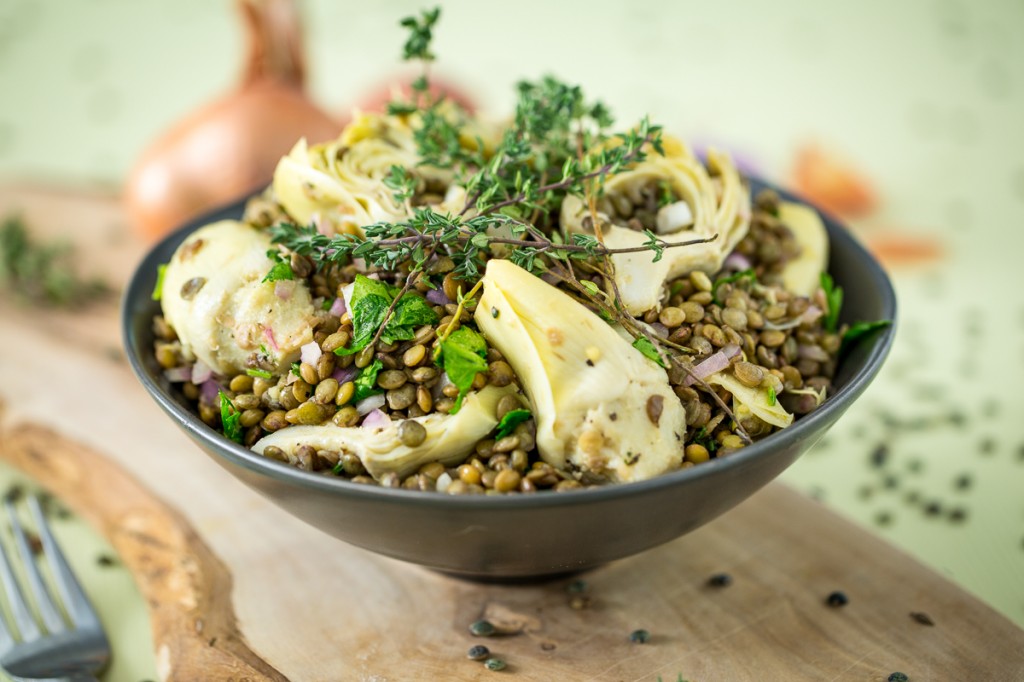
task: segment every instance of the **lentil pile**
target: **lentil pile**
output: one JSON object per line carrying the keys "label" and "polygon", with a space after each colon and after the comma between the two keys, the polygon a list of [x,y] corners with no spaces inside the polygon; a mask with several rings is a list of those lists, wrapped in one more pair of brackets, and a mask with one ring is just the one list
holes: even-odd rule
{"label": "lentil pile", "polygon": [[[472,327],[476,300],[468,295],[478,282],[457,279],[451,257],[433,257],[426,273],[441,285],[432,289],[425,278],[416,278],[405,296],[421,296],[438,322],[417,326],[407,338],[386,343],[381,339],[351,353],[356,340],[351,311],[339,312],[338,302],[363,269],[351,262],[318,270],[305,255],[289,253],[286,260],[295,277],[308,286],[316,312],[311,331],[314,348],[303,346],[303,359],[278,375],[264,345],[248,357],[246,371],[223,377],[199,370],[163,316],[154,318],[155,358],[205,423],[224,432],[229,425],[241,443],[250,447],[264,436],[295,426],[333,425],[344,427],[396,424],[400,443],[415,448],[427,439],[427,430],[414,418],[453,412],[461,391],[435,362],[439,342],[460,326]],[[821,290],[810,297],[794,295],[782,286],[781,274],[787,262],[801,252],[790,229],[778,218],[778,196],[766,190],[754,198],[750,229],[715,276],[696,271],[666,283],[662,305],[641,317],[655,333],[686,349],[690,363],[666,370],[673,391],[685,409],[687,433],[679,448],[680,465],[685,468],[723,457],[768,434],[776,428],[748,413],[740,419],[727,408],[733,398],[725,388],[693,380],[693,372],[715,355],[726,358],[721,369],[747,387],[770,388],[770,395],[796,416],[813,411],[830,392],[842,331],[826,331],[822,321],[829,304]],[[560,469],[543,460],[536,446],[536,421],[527,413],[501,433],[480,439],[464,461],[448,466],[432,460],[404,477],[388,471],[374,479],[355,453],[303,445],[291,452],[269,445],[262,454],[302,469],[363,484],[451,494],[497,494],[571,490],[606,482],[570,467]],[[487,344],[485,370],[474,374],[471,389],[519,387],[518,377],[499,350]],[[283,212],[267,195],[250,200],[244,219],[258,228],[280,220]],[[498,421],[530,404],[521,390],[507,393],[497,402],[494,418]],[[377,280],[398,288],[406,284],[408,268],[372,273]],[[656,423],[663,405],[647,403],[648,417]],[[605,285],[599,273],[589,278],[597,286]]]}

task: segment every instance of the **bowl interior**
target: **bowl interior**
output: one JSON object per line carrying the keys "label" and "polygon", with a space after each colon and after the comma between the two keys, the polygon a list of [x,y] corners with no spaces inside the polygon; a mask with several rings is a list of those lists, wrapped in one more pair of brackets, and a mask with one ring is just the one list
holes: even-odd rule
{"label": "bowl interior", "polygon": [[[127,355],[142,384],[169,416],[205,451],[242,480],[295,515],[341,539],[382,554],[473,577],[502,578],[561,573],[601,564],[668,541],[716,517],[771,480],[823,435],[874,378],[887,355],[895,333],[894,325],[876,332],[845,354],[834,381],[836,390],[818,410],[795,421],[793,425],[729,456],[643,482],[526,496],[445,496],[366,486],[307,472],[270,460],[228,440],[203,423],[188,408],[183,394],[166,380],[152,353],[152,317],[159,312],[159,303],[151,299],[158,265],[167,262],[179,244],[195,229],[215,220],[241,216],[244,200],[197,220],[169,235],[148,253],[131,279],[123,301],[122,326]],[[836,221],[823,213],[831,243],[830,273],[846,293],[841,316],[844,322],[895,319],[896,305],[892,285],[876,260]],[[635,519],[659,519],[659,523],[637,525]],[[753,191],[771,186],[754,180]],[[523,528],[545,528],[542,536]],[[798,200],[790,194],[777,190],[784,199]]]}

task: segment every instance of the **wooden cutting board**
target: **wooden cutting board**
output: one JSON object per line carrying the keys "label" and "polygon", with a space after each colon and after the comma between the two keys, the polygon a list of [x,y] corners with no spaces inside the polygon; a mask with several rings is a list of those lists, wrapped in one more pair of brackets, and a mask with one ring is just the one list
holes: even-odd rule
{"label": "wooden cutting board", "polygon": [[[0,456],[37,478],[104,533],[133,572],[149,605],[161,678],[171,680],[476,680],[496,675],[464,656],[470,646],[483,643],[509,663],[504,673],[516,679],[617,681],[882,680],[899,670],[916,680],[1024,680],[1024,631],[913,559],[781,484],[773,484],[724,517],[679,540],[581,576],[588,586],[584,600],[568,592],[569,581],[507,587],[464,582],[352,548],[299,522],[236,481],[188,441],[145,394],[120,354],[115,302],[70,314],[20,307],[5,297],[0,302],[0,425]],[[121,285],[146,247],[127,234],[114,201],[100,197],[10,187],[0,192],[0,215],[17,206],[40,234],[62,234],[78,242],[84,268]],[[467,626],[483,616],[497,623],[508,634],[484,640],[471,636]],[[851,599],[844,608],[828,608],[824,598],[838,589]],[[709,587],[707,577],[724,571],[733,578],[728,587]],[[652,634],[647,644],[630,643],[629,633],[642,627]],[[927,613],[934,625],[920,624],[910,613]]]}

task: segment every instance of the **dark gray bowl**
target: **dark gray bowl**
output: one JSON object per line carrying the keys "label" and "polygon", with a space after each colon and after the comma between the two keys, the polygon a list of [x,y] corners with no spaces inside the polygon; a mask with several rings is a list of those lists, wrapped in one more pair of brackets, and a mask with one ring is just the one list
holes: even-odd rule
{"label": "dark gray bowl", "polygon": [[[130,362],[142,384],[169,416],[209,455],[238,478],[302,520],[346,542],[380,554],[462,576],[483,579],[510,579],[559,574],[586,569],[660,545],[705,524],[767,484],[817,441],[867,387],[888,354],[896,330],[891,326],[859,344],[844,358],[835,381],[836,391],[822,407],[780,432],[724,458],[643,482],[564,492],[507,497],[451,496],[365,486],[306,472],[262,457],[224,438],[190,412],[181,393],[165,379],[153,356],[151,321],[160,306],[151,300],[158,265],[168,261],[179,244],[195,229],[213,220],[241,216],[242,202],[181,228],[156,245],[140,264],[126,291],[122,315],[124,341]],[[831,243],[830,273],[845,290],[843,321],[895,319],[895,296],[889,280],[874,258],[836,221],[825,216]]]}

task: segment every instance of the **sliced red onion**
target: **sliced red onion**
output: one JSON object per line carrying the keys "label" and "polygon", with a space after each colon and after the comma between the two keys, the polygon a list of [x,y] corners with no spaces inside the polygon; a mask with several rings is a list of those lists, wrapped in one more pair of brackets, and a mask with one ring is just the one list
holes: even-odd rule
{"label": "sliced red onion", "polygon": [[386,403],[384,394],[377,394],[363,399],[356,404],[356,408],[359,415],[366,415],[373,411],[378,409]]}
{"label": "sliced red onion", "polygon": [[328,311],[331,316],[341,317],[348,310],[346,301],[344,297],[336,297]]}
{"label": "sliced red onion", "polygon": [[294,282],[289,280],[280,280],[275,283],[275,295],[282,300],[286,300],[290,299],[294,291]]}
{"label": "sliced red onion", "polygon": [[201,360],[197,359],[192,368],[191,377],[191,382],[197,385],[199,385],[210,379],[212,375],[212,369],[205,363]]}
{"label": "sliced red onion", "polygon": [[684,380],[684,386],[690,386],[699,379],[703,379],[728,367],[730,363],[728,358],[724,352],[720,350],[710,356],[693,367],[691,371]]}
{"label": "sliced red onion", "polygon": [[202,400],[208,404],[213,405],[217,404],[218,395],[221,389],[219,385],[215,380],[210,379],[203,382],[200,387],[200,392]]}
{"label": "sliced red onion", "polygon": [[314,340],[300,347],[300,356],[301,362],[310,364],[315,367],[323,353],[319,345]]}
{"label": "sliced red onion", "polygon": [[823,313],[822,309],[816,305],[810,305],[800,318],[801,324],[812,324],[822,317]]}
{"label": "sliced red onion", "polygon": [[311,223],[316,229],[318,233],[327,236],[332,236],[329,223],[321,217],[320,212],[314,212],[311,217]]}
{"label": "sliced red onion", "polygon": [[368,413],[361,424],[362,428],[381,428],[390,425],[392,422],[391,418],[385,413],[377,408]]}
{"label": "sliced red onion", "polygon": [[657,336],[663,338],[667,338],[669,334],[669,331],[667,327],[659,322],[655,322],[650,324],[651,331]]}
{"label": "sliced red onion", "polygon": [[271,349],[275,351],[275,352],[279,351],[279,348],[274,337],[272,329],[269,326],[264,329],[264,334]]}
{"label": "sliced red onion", "polygon": [[747,257],[740,253],[733,250],[726,258],[723,263],[723,268],[733,269],[739,271],[744,271],[753,268],[752,264]]}
{"label": "sliced red onion", "polygon": [[353,381],[358,375],[360,370],[353,365],[346,368],[339,368],[335,369],[331,376],[340,384],[338,385]]}
{"label": "sliced red onion", "polygon": [[192,366],[182,366],[164,370],[164,375],[171,383],[182,383],[191,381],[192,373]]}
{"label": "sliced red onion", "polygon": [[453,302],[445,294],[442,289],[432,289],[427,292],[425,296],[426,300],[432,304],[445,306]]}
{"label": "sliced red onion", "polygon": [[764,325],[764,329],[771,330],[778,330],[782,331],[792,329],[798,326],[802,323],[802,318],[799,317],[782,323],[773,323],[769,321],[765,321]]}
{"label": "sliced red onion", "polygon": [[721,352],[730,360],[740,355],[741,349],[739,345],[733,344],[727,344],[721,348]]}

